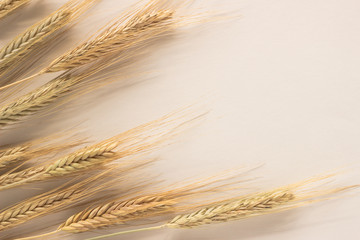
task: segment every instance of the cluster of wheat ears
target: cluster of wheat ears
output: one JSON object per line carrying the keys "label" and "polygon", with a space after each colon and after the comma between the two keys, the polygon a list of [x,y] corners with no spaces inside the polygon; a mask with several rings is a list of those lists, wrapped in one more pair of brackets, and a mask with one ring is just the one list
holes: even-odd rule
{"label": "cluster of wheat ears", "polygon": [[[201,114],[185,108],[112,137],[103,141],[83,146],[88,140],[80,139],[69,133],[51,135],[15,144],[0,146],[0,191],[22,187],[30,183],[60,180],[65,182],[51,190],[24,200],[0,211],[0,225],[1,239],[47,239],[61,235],[63,240],[68,235],[106,228],[127,226],[143,220],[153,219],[158,225],[97,236],[89,239],[99,239],[122,234],[162,228],[195,228],[202,225],[218,223],[287,210],[307,204],[327,199],[331,196],[358,186],[333,187],[327,188],[318,185],[334,175],[329,175],[313,178],[294,184],[266,191],[240,194],[233,177],[216,177],[164,186],[153,180],[145,179],[143,172],[154,160],[144,159],[144,154],[153,150],[201,118]],[[130,64],[155,39],[160,38],[186,24],[205,21],[190,20],[192,16],[180,15],[180,10],[184,11],[189,5],[187,1],[175,0],[152,0],[146,3],[139,3],[104,26],[93,36],[52,60],[32,74],[28,74],[32,68],[22,66],[32,66],[57,44],[58,39],[65,36],[68,29],[85,17],[85,12],[96,9],[96,3],[101,0],[69,0],[65,5],[24,31],[0,49],[0,133],[11,132],[14,126],[32,118],[51,113],[68,101],[112,82],[114,77],[107,74],[113,66],[122,69]],[[15,236],[7,231],[36,218],[69,208],[69,206],[76,206],[81,209],[76,213],[67,217],[58,227],[41,234],[32,232]],[[0,0],[0,21],[11,13],[27,10],[25,6],[31,0]],[[54,78],[43,85],[23,95],[13,94],[21,91],[37,77],[48,73],[58,73]],[[218,192],[228,192],[236,195],[231,198],[219,196]],[[234,173],[238,178],[241,173]]]}

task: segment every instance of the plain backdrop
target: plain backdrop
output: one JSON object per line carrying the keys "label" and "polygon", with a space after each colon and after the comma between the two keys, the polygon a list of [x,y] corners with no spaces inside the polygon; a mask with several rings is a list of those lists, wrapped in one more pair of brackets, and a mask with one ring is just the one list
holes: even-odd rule
{"label": "plain backdrop", "polygon": [[[303,180],[312,176],[340,169],[346,169],[332,185],[359,184],[360,92],[360,14],[360,2],[355,0],[197,0],[189,8],[189,13],[221,16],[218,20],[192,25],[175,31],[149,51],[133,69],[139,76],[98,90],[68,105],[73,110],[53,117],[40,119],[20,125],[0,138],[1,144],[17,142],[24,138],[31,138],[34,131],[51,132],[78,126],[95,140],[100,140],[159,117],[189,104],[199,103],[210,111],[200,125],[175,138],[173,143],[156,153],[160,160],[151,170],[161,178],[173,183],[186,178],[215,174],[220,171],[245,166],[263,166],[250,174],[257,179],[253,185],[262,190]],[[347,197],[315,204],[285,212],[191,230],[162,230],[117,237],[111,239],[162,240],[241,240],[359,239],[360,196],[355,193]],[[53,51],[55,56],[94,33],[104,24],[132,5],[134,0],[103,0],[67,34],[61,45]],[[62,5],[66,1],[44,0],[34,0],[27,6],[0,22],[0,44],[3,45],[26,28]],[[30,189],[24,189],[1,195],[2,207],[23,197],[34,195]],[[45,220],[34,220],[35,225],[41,225]],[[44,76],[39,81],[49,80],[52,76]],[[82,239],[93,234],[68,239]],[[107,233],[115,230],[107,230],[99,233]]]}

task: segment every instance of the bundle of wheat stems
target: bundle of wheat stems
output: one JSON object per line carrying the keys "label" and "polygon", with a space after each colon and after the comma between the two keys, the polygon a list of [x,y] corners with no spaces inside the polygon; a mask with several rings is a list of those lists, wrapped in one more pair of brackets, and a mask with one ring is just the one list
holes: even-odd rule
{"label": "bundle of wheat stems", "polygon": [[29,0],[1,0],[0,3],[0,19],[8,15],[17,9],[23,6],[29,2],[31,1]]}
{"label": "bundle of wheat stems", "polygon": [[[158,6],[158,1],[153,1],[143,9],[135,11],[128,20],[126,20],[124,25],[119,19],[115,24],[108,28],[101,34],[93,39],[82,44],[57,59],[47,67],[44,71],[49,72],[64,70],[69,70],[48,83],[29,93],[11,102],[0,109],[0,127],[16,123],[28,116],[35,114],[68,93],[73,92],[77,85],[104,69],[124,59],[129,59],[138,53],[134,50],[125,51],[137,44],[140,45],[148,40],[157,36],[171,29],[174,23],[172,18],[174,11],[170,9],[165,9],[157,10]],[[96,61],[98,62],[90,68],[85,68],[81,70],[71,71],[75,67],[84,65]],[[120,53],[119,57],[116,53]]]}
{"label": "bundle of wheat stems", "polygon": [[[159,216],[167,217],[168,221],[153,227],[148,227],[114,233],[91,238],[98,239],[129,233],[165,228],[174,228],[187,229],[209,224],[219,223],[282,211],[333,198],[337,194],[359,186],[349,186],[325,189],[318,186],[314,188],[312,184],[319,184],[333,175],[319,177],[267,191],[263,191],[220,200],[218,195],[212,195],[220,191],[228,192],[238,187],[234,181],[220,186],[218,180],[194,182],[177,187],[171,186],[165,191],[162,186],[156,190],[146,191],[132,181],[130,174],[135,173],[148,162],[142,162],[137,156],[150,152],[201,118],[201,114],[185,109],[139,126],[95,144],[80,148],[74,151],[83,141],[67,139],[64,144],[56,137],[51,136],[14,145],[3,146],[0,150],[0,170],[8,171],[0,175],[0,190],[10,189],[34,182],[46,182],[64,177],[66,183],[42,194],[24,200],[0,211],[0,231],[16,227],[35,218],[76,205],[84,208],[66,219],[55,231],[21,239],[31,239],[47,237],[53,234],[73,234],[122,225]],[[177,15],[179,8],[189,1],[151,0],[146,4],[134,7],[101,28],[98,33],[56,58],[35,74],[4,86],[0,90],[9,89],[13,86],[26,82],[42,74],[60,72],[52,80],[30,92],[0,106],[0,129],[20,122],[33,115],[37,116],[59,106],[63,103],[70,94],[76,97],[105,84],[110,66],[119,63],[124,67],[129,59],[133,59],[144,46],[154,39],[176,28],[184,18]],[[56,38],[57,34],[72,25],[79,16],[92,6],[98,0],[69,0],[65,5],[41,21],[30,27],[0,50],[0,86],[13,80],[10,73],[25,61],[25,57],[35,50],[43,47],[46,42]],[[0,19],[29,2],[31,0],[0,0]],[[123,192],[114,188],[123,183]],[[148,185],[153,184],[155,180],[149,180]],[[36,62],[34,57],[30,63]],[[102,83],[97,85],[96,79]],[[131,192],[139,188],[138,192]]]}
{"label": "bundle of wheat stems", "polygon": [[47,73],[69,70],[89,64],[112,54],[124,52],[128,49],[144,42],[166,32],[175,27],[175,23],[179,22],[181,18],[174,18],[175,10],[175,6],[164,0],[151,0],[149,3],[122,14],[121,16],[102,27],[102,32],[75,47],[57,58],[46,67],[34,75],[14,83],[1,88],[2,89],[24,82],[42,74]]}
{"label": "bundle of wheat stems", "polygon": [[[92,240],[115,236],[118,235],[164,228],[181,228],[185,229],[198,227],[202,225],[219,223],[272,213],[291,209],[315,202],[324,200],[333,195],[348,190],[358,186],[350,186],[339,188],[331,188],[327,190],[319,190],[314,192],[312,188],[304,188],[306,185],[326,179],[331,176],[323,176],[268,191],[261,192],[213,203],[187,214],[181,214],[164,224],[153,227],[142,228],[128,231],[124,231],[90,238]],[[186,189],[178,191],[174,190],[169,193],[164,193],[140,196],[124,201],[114,201],[102,204],[98,206],[86,209],[70,217],[64,222],[54,231],[40,235],[23,238],[21,239],[32,239],[51,235],[59,232],[78,233],[89,231],[99,228],[110,227],[116,224],[122,224],[132,220],[140,219],[168,212],[172,210],[176,212],[174,207],[178,202],[176,199],[185,195],[191,195],[192,193]],[[194,186],[189,189],[193,190]],[[197,195],[196,190],[194,194]]]}

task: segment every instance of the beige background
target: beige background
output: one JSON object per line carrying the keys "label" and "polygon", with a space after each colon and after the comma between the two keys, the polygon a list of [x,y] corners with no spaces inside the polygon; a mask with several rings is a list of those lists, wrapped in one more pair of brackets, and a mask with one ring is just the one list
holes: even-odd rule
{"label": "beige background", "polygon": [[[255,183],[260,189],[292,183],[317,174],[341,168],[349,170],[340,177],[339,184],[359,184],[360,90],[360,51],[359,2],[355,0],[313,0],[309,1],[289,0],[198,0],[192,7],[191,13],[205,12],[226,13],[238,16],[228,20],[204,24],[178,31],[144,59],[137,69],[141,72],[151,71],[133,84],[125,84],[113,91],[110,86],[85,98],[89,105],[76,108],[76,115],[67,121],[68,115],[51,119],[47,118],[28,123],[1,138],[2,143],[14,142],[24,136],[31,136],[28,129],[49,131],[80,124],[87,134],[97,139],[102,139],[163,115],[185,105],[197,102],[203,102],[211,111],[202,124],[177,138],[176,143],[162,149],[158,154],[162,160],[153,170],[163,178],[172,181],[201,174],[212,174],[223,169],[264,164],[260,169],[252,173],[254,177],[261,177]],[[158,239],[174,240],[227,239],[231,240],[270,239],[359,239],[359,194],[353,196],[310,206],[286,212],[193,230],[164,230],[114,238],[147,240]],[[103,0],[91,13],[90,17],[71,30],[60,51],[82,39],[136,1],[130,0]],[[0,23],[0,45],[8,41],[23,29],[54,10],[65,1],[45,0],[35,2]],[[23,193],[13,191],[0,199],[9,202]]]}

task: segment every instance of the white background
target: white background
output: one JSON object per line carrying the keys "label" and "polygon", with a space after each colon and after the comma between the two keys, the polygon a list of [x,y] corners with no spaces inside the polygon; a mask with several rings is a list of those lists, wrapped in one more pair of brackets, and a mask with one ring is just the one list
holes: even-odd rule
{"label": "white background", "polygon": [[[359,172],[360,102],[360,33],[359,20],[360,2],[355,0],[241,0],[199,0],[189,9],[189,13],[223,13],[232,15],[227,19],[198,25],[176,32],[137,66],[139,73],[151,70],[149,75],[134,84],[127,84],[113,92],[110,85],[86,98],[91,104],[77,108],[76,113],[52,119],[42,119],[19,128],[1,138],[2,143],[14,142],[35,129],[45,129],[49,132],[82,123],[88,135],[100,140],[159,117],[186,105],[196,102],[205,102],[210,112],[203,123],[177,138],[175,143],[161,150],[158,155],[162,160],[151,170],[170,182],[193,176],[210,174],[244,165],[251,166],[265,165],[251,175],[259,178],[255,184],[260,190],[300,181],[314,175],[338,169],[348,169],[342,175],[341,184],[356,184],[360,182]],[[359,239],[359,194],[294,210],[230,223],[211,226],[195,230],[163,230],[112,238],[146,240],[157,239],[176,240],[223,239],[236,240],[265,239],[270,240],[295,239]],[[131,0],[104,0],[91,11],[91,16],[85,19],[69,33],[60,52],[74,45],[135,2]],[[0,23],[1,34],[0,43],[4,44],[28,26],[52,12],[65,1],[35,1]]]}

